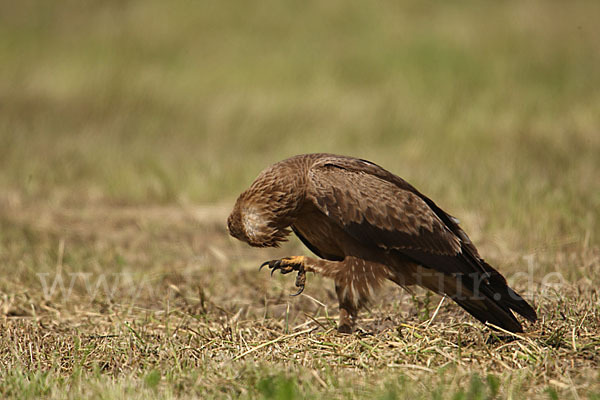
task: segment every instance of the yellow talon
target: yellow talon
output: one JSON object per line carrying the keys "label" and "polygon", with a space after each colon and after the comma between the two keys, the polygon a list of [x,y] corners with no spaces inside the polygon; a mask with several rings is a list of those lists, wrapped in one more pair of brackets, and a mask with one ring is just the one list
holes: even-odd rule
{"label": "yellow talon", "polygon": [[264,266],[268,266],[271,270],[271,277],[275,271],[278,270],[283,274],[287,274],[294,271],[298,271],[298,275],[296,281],[296,285],[299,289],[297,293],[291,295],[296,296],[302,293],[304,289],[306,278],[304,266],[305,264],[305,256],[293,256],[291,257],[286,257],[281,259],[268,261],[264,262],[259,268],[260,271]]}

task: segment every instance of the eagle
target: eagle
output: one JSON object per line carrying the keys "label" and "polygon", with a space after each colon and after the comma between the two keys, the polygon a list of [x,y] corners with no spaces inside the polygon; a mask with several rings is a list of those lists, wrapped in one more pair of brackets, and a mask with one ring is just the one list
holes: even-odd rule
{"label": "eagle", "polygon": [[333,279],[339,304],[339,333],[352,333],[356,326],[358,311],[370,301],[384,282],[389,280],[404,288],[417,285],[451,299],[482,323],[489,323],[511,332],[524,332],[513,311],[532,322],[538,319],[535,310],[518,294],[507,285],[506,279],[480,256],[475,246],[459,225],[459,221],[447,213],[406,181],[372,162],[347,156],[320,153],[298,155],[276,163],[262,171],[253,183],[239,196],[227,221],[229,234],[255,247],[276,247],[285,240],[292,231],[317,257],[293,256],[265,262],[260,267],[268,266],[272,273],[277,270],[283,274],[297,272],[295,284],[299,294],[304,290],[307,271]]}

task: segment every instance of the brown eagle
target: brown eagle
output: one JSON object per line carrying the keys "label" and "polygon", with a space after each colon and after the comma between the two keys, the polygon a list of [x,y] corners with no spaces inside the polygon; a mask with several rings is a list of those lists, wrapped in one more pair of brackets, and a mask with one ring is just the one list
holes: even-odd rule
{"label": "brown eagle", "polygon": [[264,262],[273,271],[278,270],[282,273],[298,272],[296,283],[299,295],[304,288],[307,271],[333,278],[340,308],[339,332],[348,333],[353,331],[358,310],[367,302],[386,279],[402,286],[419,285],[452,299],[482,323],[488,322],[511,332],[522,332],[522,326],[512,313],[514,311],[533,322],[537,319],[536,312],[525,300],[508,286],[504,277],[480,257],[477,250],[456,219],[445,212],[406,181],[371,162],[351,157],[328,154],[308,154],[295,156],[272,165],[262,172],[246,191],[240,195],[227,222],[230,235],[257,247],[278,246],[292,231],[318,258],[298,256]]}

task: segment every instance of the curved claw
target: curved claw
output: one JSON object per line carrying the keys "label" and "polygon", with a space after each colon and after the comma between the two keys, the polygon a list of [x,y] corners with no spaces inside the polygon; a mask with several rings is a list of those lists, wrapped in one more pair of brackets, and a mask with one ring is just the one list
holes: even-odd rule
{"label": "curved claw", "polygon": [[269,265],[270,261],[267,261],[263,263],[259,266],[259,271],[261,271],[264,266]]}
{"label": "curved claw", "polygon": [[268,266],[271,270],[270,273],[271,277],[277,269],[283,274],[287,274],[293,271],[298,271],[298,275],[296,279],[296,286],[300,289],[294,294],[289,295],[292,296],[297,296],[301,294],[304,290],[305,284],[305,275],[304,268],[303,264],[294,262],[288,263],[290,260],[290,258],[283,259],[266,261],[259,266],[259,272],[264,266]]}
{"label": "curved claw", "polygon": [[300,295],[304,290],[304,285],[302,285],[296,293],[292,294],[291,294],[288,296],[294,297]]}
{"label": "curved claw", "polygon": [[268,266],[271,270],[270,276],[271,275],[272,276],[275,271],[279,269],[281,269],[281,261],[279,260],[269,260],[271,261],[267,261],[261,264],[259,268],[259,271],[261,271],[264,266]]}

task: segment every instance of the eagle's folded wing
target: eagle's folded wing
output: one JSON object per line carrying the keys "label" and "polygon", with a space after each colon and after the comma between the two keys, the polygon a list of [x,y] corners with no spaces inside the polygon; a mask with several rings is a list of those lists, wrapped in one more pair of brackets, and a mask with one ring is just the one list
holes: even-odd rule
{"label": "eagle's folded wing", "polygon": [[[362,160],[337,159],[332,157],[313,166],[308,174],[307,200],[312,202],[320,211],[352,237],[367,247],[376,247],[390,254],[405,257],[424,267],[447,277],[444,288],[426,287],[447,294],[481,321],[497,321],[489,313],[494,314],[515,329],[521,326],[510,312],[511,308],[534,322],[537,313],[523,299],[508,287],[504,277],[480,258],[467,236],[453,219],[404,181],[373,164]],[[483,301],[472,299],[466,301],[454,292],[459,278],[460,286],[472,291],[480,291],[484,297]]]}

